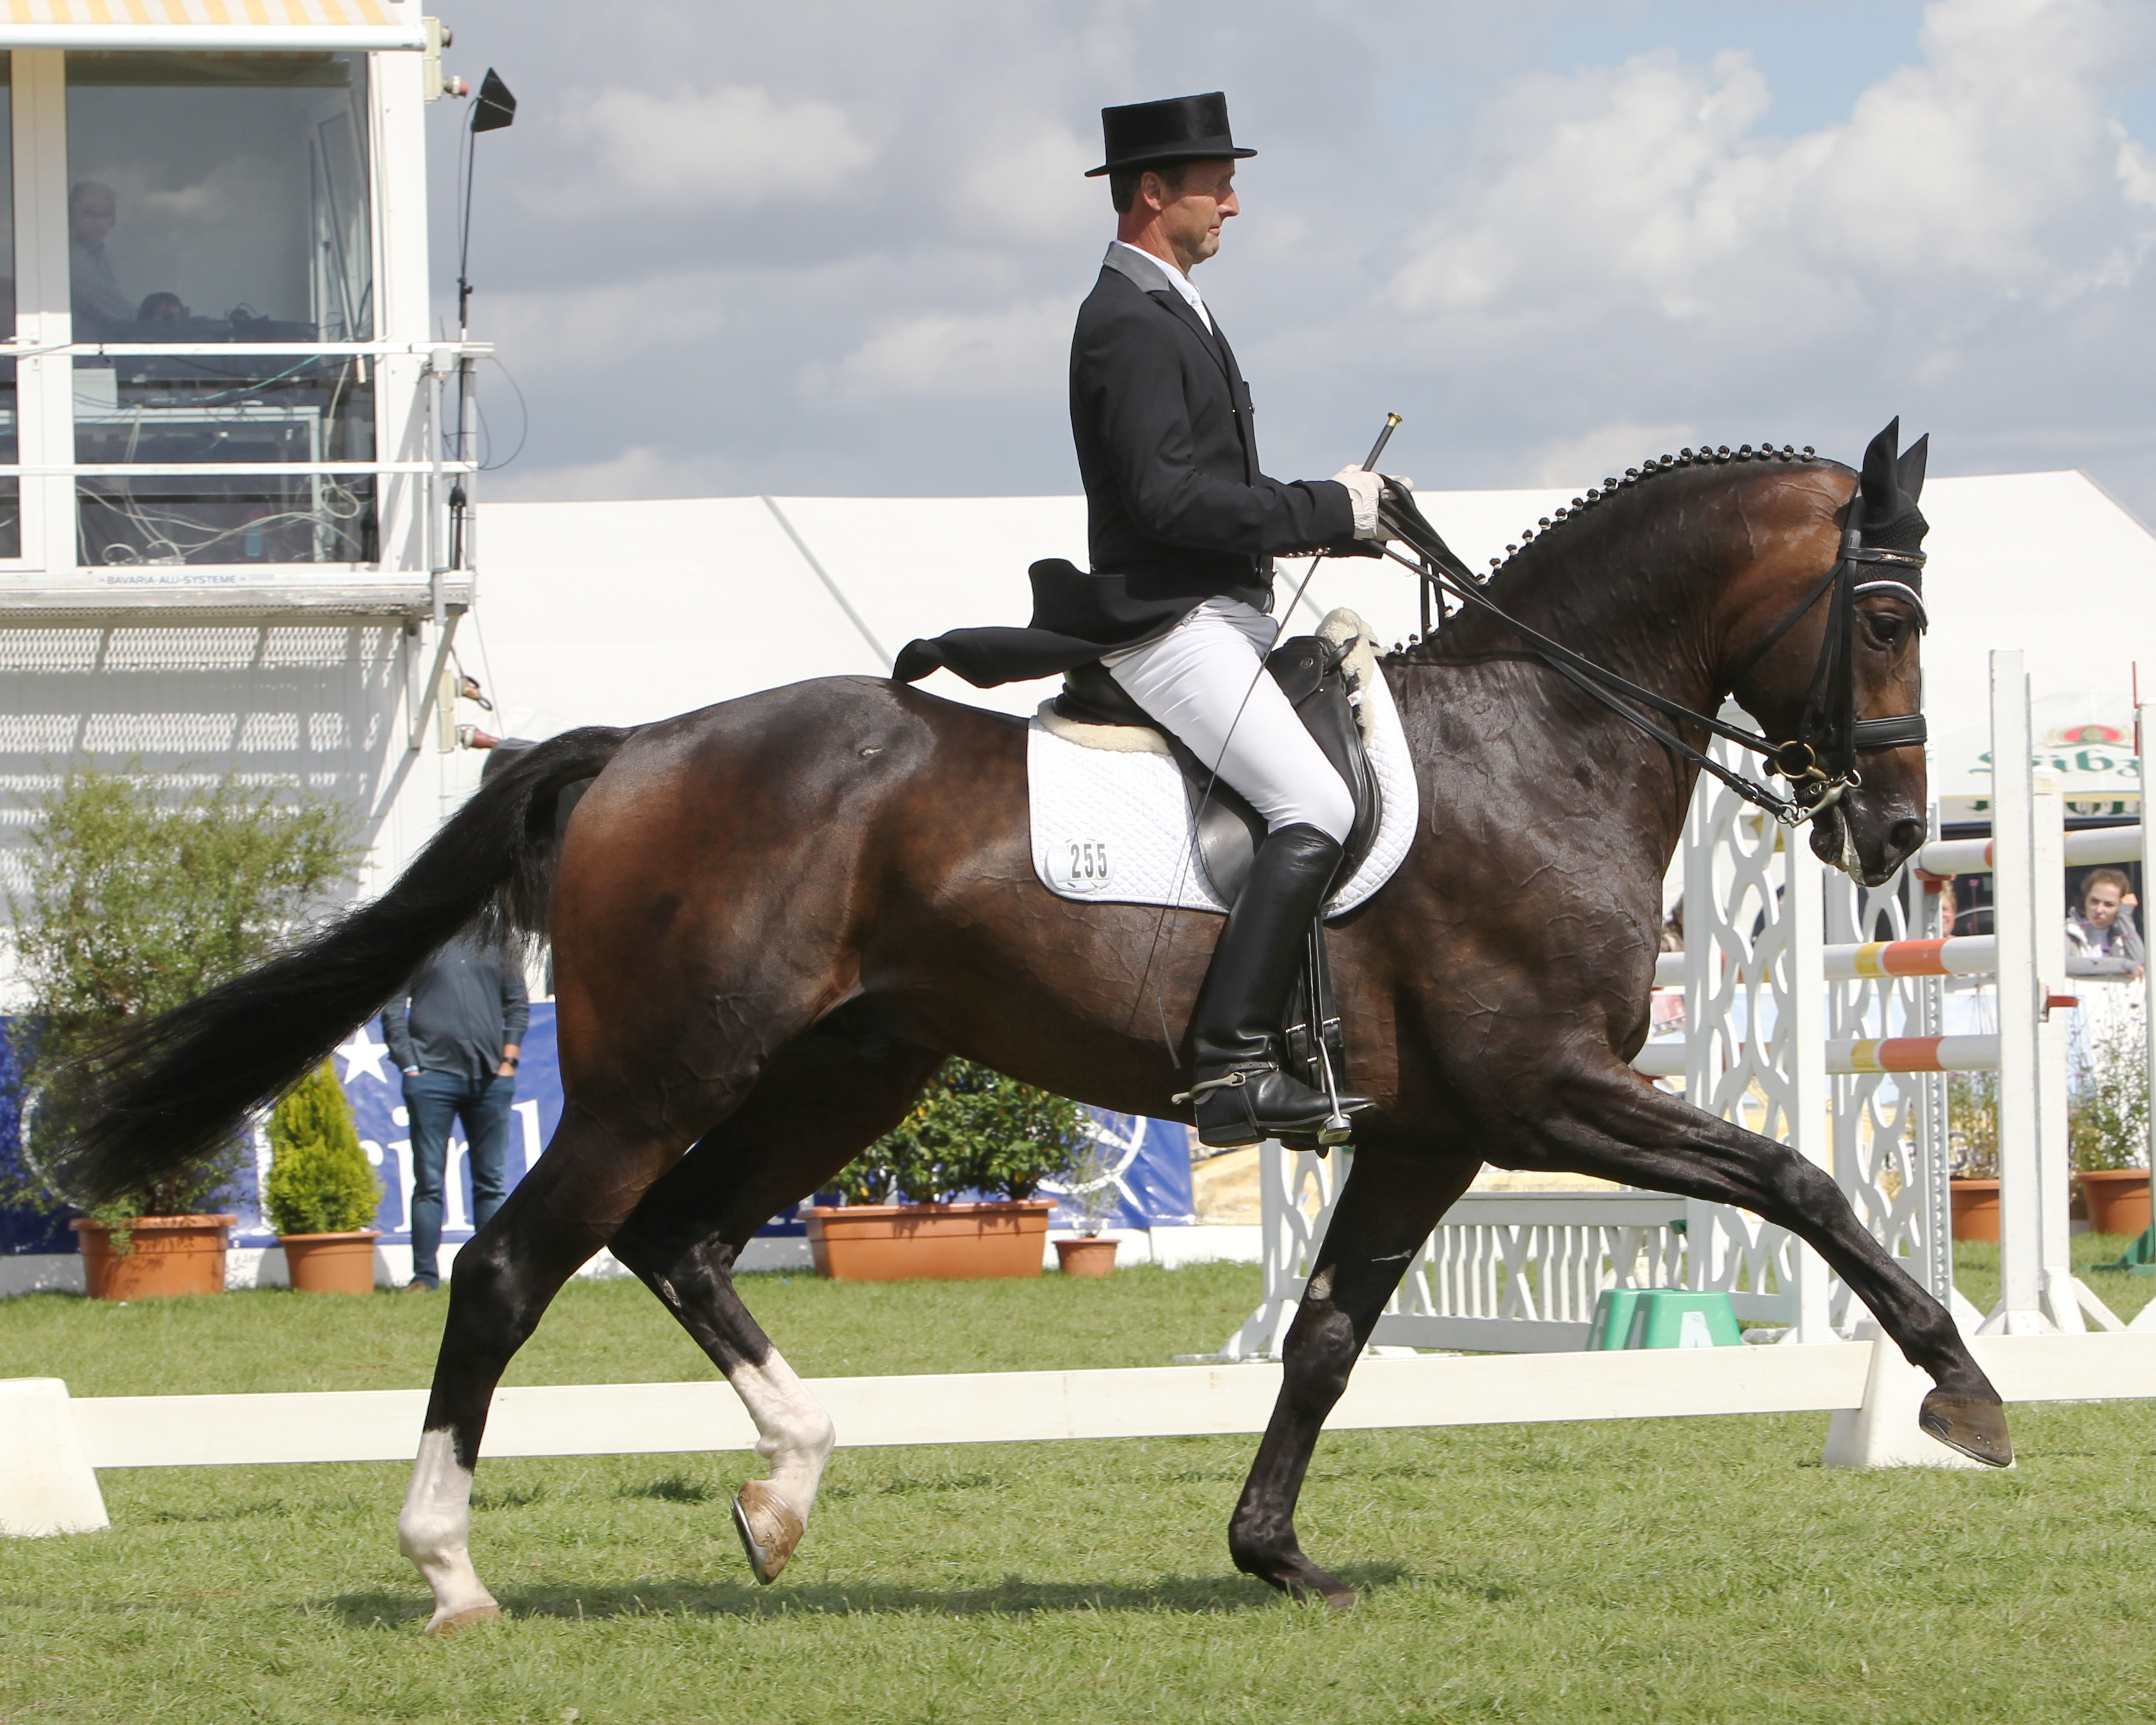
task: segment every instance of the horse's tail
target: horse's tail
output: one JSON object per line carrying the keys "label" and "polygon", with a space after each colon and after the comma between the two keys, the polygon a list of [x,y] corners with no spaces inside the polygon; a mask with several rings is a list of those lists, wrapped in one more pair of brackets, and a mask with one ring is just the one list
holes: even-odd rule
{"label": "horse's tail", "polygon": [[54,1122],[47,1161],[58,1188],[77,1202],[103,1203],[230,1145],[248,1116],[274,1101],[395,994],[433,951],[470,925],[496,937],[542,932],[557,858],[556,796],[564,787],[600,773],[632,733],[596,726],[571,732],[528,749],[490,777],[381,896],[353,910],[294,948],[163,1015],[129,1026],[56,1077],[38,1110]]}

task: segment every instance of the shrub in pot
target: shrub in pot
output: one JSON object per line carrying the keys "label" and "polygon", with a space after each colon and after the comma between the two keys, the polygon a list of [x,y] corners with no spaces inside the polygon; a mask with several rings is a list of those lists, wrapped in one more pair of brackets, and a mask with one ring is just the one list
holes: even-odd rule
{"label": "shrub in pot", "polygon": [[1947,1085],[1950,1170],[1951,1232],[1954,1240],[1997,1242],[2000,1234],[1999,1182],[1997,1177],[1998,1086],[1995,1073],[1952,1075]]}
{"label": "shrub in pot", "polygon": [[1108,1276],[1115,1269],[1119,1241],[1099,1237],[1122,1206],[1122,1192],[1116,1178],[1122,1158],[1120,1146],[1096,1134],[1078,1152],[1069,1171],[1060,1177],[1067,1206],[1075,1211],[1079,1238],[1055,1241],[1060,1268],[1066,1275],[1091,1278]]}
{"label": "shrub in pot", "polygon": [[2070,1158],[2094,1232],[2137,1236],[2150,1225],[2150,1185],[2145,1156],[2148,1138],[2148,1092],[2143,1040],[2138,1021],[2123,1014],[2100,1018],[2092,1014],[2088,1039],[2079,1051],[2069,1083],[2068,1137]]}
{"label": "shrub in pot", "polygon": [[351,1109],[331,1064],[326,1062],[279,1100],[267,1125],[273,1159],[264,1194],[264,1206],[285,1252],[291,1286],[301,1291],[363,1294],[372,1290],[375,1230],[368,1227],[380,1203],[381,1183],[360,1144]]}
{"label": "shrub in pot", "polygon": [[[841,1172],[833,1183],[842,1205],[812,1209],[807,1227],[819,1273],[845,1279],[972,1278],[1039,1275],[1050,1203],[1034,1196],[1042,1181],[1065,1173],[1087,1139],[1087,1121],[1081,1106],[971,1062],[955,1059],[939,1070],[905,1122]],[[985,1201],[957,1202],[968,1191],[994,1194]]]}
{"label": "shrub in pot", "polygon": [[[35,803],[16,886],[6,895],[14,924],[17,971],[30,999],[19,1023],[25,1070],[25,1142],[18,1158],[0,1170],[0,1198],[17,1207],[64,1214],[69,1202],[44,1179],[42,1147],[64,1141],[70,1116],[70,1070],[95,1061],[99,1046],[133,1022],[177,1007],[280,948],[353,867],[352,816],[341,806],[290,788],[241,784],[234,776],[182,793],[139,771],[108,772],[91,766],[74,769]],[[91,1293],[115,1298],[223,1289],[228,1231],[235,1218],[213,1207],[239,1169],[247,1146],[237,1138],[224,1152],[96,1207],[76,1223]]]}

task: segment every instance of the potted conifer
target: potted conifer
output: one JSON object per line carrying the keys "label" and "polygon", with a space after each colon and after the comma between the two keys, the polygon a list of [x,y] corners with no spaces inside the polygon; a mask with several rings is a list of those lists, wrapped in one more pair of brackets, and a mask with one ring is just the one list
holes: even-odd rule
{"label": "potted conifer", "polygon": [[[1034,1196],[1041,1182],[1066,1171],[1086,1139],[1086,1120],[1081,1106],[966,1060],[952,1060],[934,1076],[907,1120],[844,1170],[834,1184],[844,1203],[810,1209],[806,1227],[818,1275],[850,1280],[968,1279],[1037,1276],[1041,1273],[1050,1202]],[[960,1201],[968,1192],[995,1194],[982,1200]]]}
{"label": "potted conifer", "polygon": [[374,1286],[374,1249],[378,1232],[368,1227],[380,1203],[381,1184],[360,1143],[350,1106],[327,1061],[278,1100],[267,1126],[273,1158],[264,1194],[264,1206],[285,1251],[290,1285],[296,1291],[366,1294]]}

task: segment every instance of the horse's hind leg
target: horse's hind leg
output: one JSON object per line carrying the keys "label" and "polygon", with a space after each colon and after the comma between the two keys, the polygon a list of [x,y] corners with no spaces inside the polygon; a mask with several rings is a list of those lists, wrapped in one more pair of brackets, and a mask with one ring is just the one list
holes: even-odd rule
{"label": "horse's hind leg", "polygon": [[1311,1562],[1301,1552],[1293,1524],[1296,1501],[1323,1422],[1347,1387],[1350,1373],[1410,1260],[1445,1213],[1471,1183],[1479,1165],[1472,1160],[1437,1163],[1366,1147],[1358,1151],[1283,1348],[1284,1371],[1279,1398],[1229,1525],[1230,1553],[1238,1568],[1301,1599],[1318,1596],[1340,1609],[1354,1604],[1354,1589]]}
{"label": "horse's hind leg", "polygon": [[468,1549],[470,1490],[491,1395],[504,1370],[566,1280],[608,1241],[650,1184],[682,1151],[680,1140],[629,1142],[572,1103],[542,1157],[486,1225],[458,1254],[452,1270],[450,1304],[413,1474],[398,1522],[400,1547],[428,1581],[437,1604],[428,1632],[443,1633],[465,1622],[498,1615],[498,1607],[472,1568]]}
{"label": "horse's hind leg", "polygon": [[774,1580],[802,1538],[835,1435],[829,1420],[747,1311],[733,1285],[732,1270],[745,1244],[774,1214],[812,1193],[901,1118],[943,1055],[906,1045],[869,1055],[834,1032],[811,1033],[778,1055],[742,1107],[652,1188],[612,1243],[613,1253],[651,1288],[732,1384],[756,1424],[769,1478],[743,1484],[733,1506],[737,1528],[758,1582]]}

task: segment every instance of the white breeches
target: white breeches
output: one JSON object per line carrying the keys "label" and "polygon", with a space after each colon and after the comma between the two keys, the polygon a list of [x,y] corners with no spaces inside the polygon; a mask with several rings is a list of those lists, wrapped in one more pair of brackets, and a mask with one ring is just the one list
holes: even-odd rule
{"label": "white breeches", "polygon": [[1139,706],[1265,818],[1270,833],[1298,823],[1315,827],[1342,843],[1353,826],[1354,804],[1347,784],[1313,739],[1263,664],[1280,631],[1274,620],[1239,600],[1214,598],[1194,608],[1164,636],[1141,645],[1102,655],[1102,665]]}

